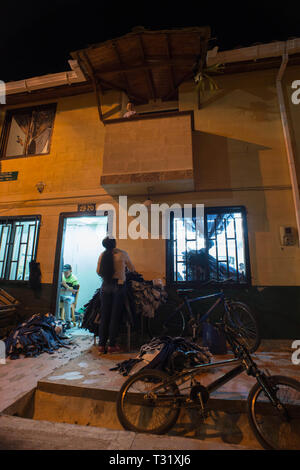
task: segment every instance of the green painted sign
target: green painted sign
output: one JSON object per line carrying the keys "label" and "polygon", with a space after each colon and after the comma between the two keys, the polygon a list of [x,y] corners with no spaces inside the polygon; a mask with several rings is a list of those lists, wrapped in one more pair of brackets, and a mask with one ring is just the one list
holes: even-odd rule
{"label": "green painted sign", "polygon": [[16,172],[4,172],[0,173],[0,182],[8,181],[12,181],[17,180],[18,176],[18,171],[14,171]]}

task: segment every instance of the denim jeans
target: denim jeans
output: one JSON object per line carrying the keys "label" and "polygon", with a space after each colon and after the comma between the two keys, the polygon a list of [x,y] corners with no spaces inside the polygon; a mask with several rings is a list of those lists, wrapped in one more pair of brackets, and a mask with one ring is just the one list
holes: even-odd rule
{"label": "denim jeans", "polygon": [[99,328],[99,346],[105,346],[109,338],[109,346],[115,346],[116,340],[121,322],[124,305],[124,285],[117,285],[117,281],[113,281],[110,283],[103,283],[101,290],[101,312]]}
{"label": "denim jeans", "polygon": [[66,295],[62,295],[60,296],[60,300],[64,302],[65,318],[66,321],[69,322],[71,321],[71,304],[74,303],[75,298],[74,297],[72,294],[68,294]]}

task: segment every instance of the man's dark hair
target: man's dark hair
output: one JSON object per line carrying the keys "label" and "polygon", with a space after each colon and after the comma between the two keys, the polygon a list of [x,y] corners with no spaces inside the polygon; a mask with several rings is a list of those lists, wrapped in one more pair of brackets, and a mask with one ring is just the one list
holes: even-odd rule
{"label": "man's dark hair", "polygon": [[99,272],[100,275],[105,282],[109,282],[112,280],[114,272],[113,254],[113,250],[116,246],[116,240],[113,238],[106,237],[102,242],[102,244],[105,249],[104,253],[103,253],[100,265]]}

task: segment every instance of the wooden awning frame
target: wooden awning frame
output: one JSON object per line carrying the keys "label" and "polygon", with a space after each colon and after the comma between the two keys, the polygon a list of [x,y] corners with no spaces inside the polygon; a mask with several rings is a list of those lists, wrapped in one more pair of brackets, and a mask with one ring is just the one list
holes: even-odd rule
{"label": "wooden awning frame", "polygon": [[100,120],[104,122],[101,107],[101,94],[110,89],[122,91],[136,104],[143,104],[151,100],[158,100],[167,101],[175,97],[181,84],[193,78],[196,68],[199,73],[205,64],[208,43],[210,36],[210,27],[199,27],[159,31],[150,31],[143,29],[112,40],[90,46],[86,48],[71,53],[72,57],[77,60],[87,79],[92,82],[98,106]]}

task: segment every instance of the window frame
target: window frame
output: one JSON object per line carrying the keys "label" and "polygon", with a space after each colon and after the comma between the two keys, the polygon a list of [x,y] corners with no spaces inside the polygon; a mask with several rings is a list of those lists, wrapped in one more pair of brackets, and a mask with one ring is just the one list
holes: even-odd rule
{"label": "window frame", "polygon": [[[51,147],[54,127],[57,108],[57,103],[50,103],[34,106],[30,106],[22,108],[14,108],[6,110],[2,131],[0,139],[0,160],[7,160],[21,158],[26,158],[40,156],[49,155],[51,151]],[[38,111],[51,108],[54,110],[54,116],[53,123],[50,136],[49,148],[48,152],[44,153],[34,154],[30,154],[11,156],[5,156],[10,133],[12,118],[14,114],[20,113],[20,114],[30,110],[31,114],[34,111]],[[32,123],[32,117],[31,120]]]}
{"label": "window frame", "polygon": [[[41,215],[27,215],[23,216],[12,216],[0,217],[0,224],[5,223],[14,222],[31,221],[35,221],[38,225],[36,230],[35,239],[35,247],[32,256],[31,261],[36,261],[39,239],[41,223]],[[7,259],[5,263],[4,270],[4,277],[0,277],[0,282],[7,284],[13,283],[14,284],[28,284],[30,279],[24,280],[10,279],[6,276],[10,273],[11,265],[11,259],[9,260]],[[11,238],[11,233],[10,236]],[[1,243],[1,238],[0,241]]]}
{"label": "window frame", "polygon": [[[217,214],[225,212],[233,212],[237,211],[242,213],[242,221],[244,238],[245,260],[246,267],[245,271],[245,282],[231,282],[231,285],[235,287],[247,287],[251,286],[251,272],[250,261],[249,244],[248,233],[247,212],[246,207],[241,205],[242,206],[228,206],[204,207],[204,236],[206,242],[208,237],[207,228],[207,215],[212,214]],[[207,283],[209,279],[206,277],[206,279],[202,281],[198,280],[182,281],[174,281],[174,242],[173,244],[174,236],[174,212],[171,212],[170,217],[170,239],[166,239],[166,282],[168,286],[179,288],[198,288]],[[192,216],[196,217],[196,210],[194,207],[192,211]],[[208,245],[207,242],[205,252],[207,257],[208,251]],[[206,265],[206,276],[207,276],[208,269]],[[213,279],[210,284],[214,284]],[[182,213],[183,215],[183,208]]]}

